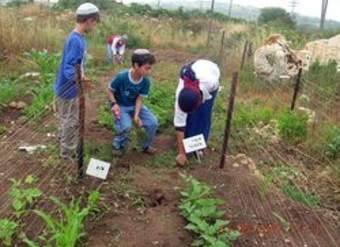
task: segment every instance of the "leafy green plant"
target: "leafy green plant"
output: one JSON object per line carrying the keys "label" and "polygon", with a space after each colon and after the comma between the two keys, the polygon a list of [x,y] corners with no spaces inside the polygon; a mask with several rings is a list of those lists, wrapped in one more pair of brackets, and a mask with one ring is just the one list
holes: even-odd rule
{"label": "leafy green plant", "polygon": [[192,246],[203,246],[212,247],[214,246],[227,247],[231,246],[231,242],[237,239],[241,234],[237,231],[233,231],[228,228],[230,222],[222,219],[226,212],[217,208],[224,203],[222,200],[211,198],[212,194],[212,189],[208,186],[191,177],[183,176],[188,185],[187,189],[180,193],[183,197],[179,206],[181,213],[189,222],[185,228],[195,233],[198,237],[192,244]]}
{"label": "leafy green plant", "polygon": [[31,185],[36,182],[36,178],[33,177],[33,176],[29,176],[25,179],[24,183],[20,180],[11,179],[12,185],[10,189],[9,193],[12,199],[12,207],[16,216],[18,218],[25,213],[28,207],[38,198],[42,195],[42,192],[37,188],[30,188],[32,187],[27,188],[28,185]]}
{"label": "leafy green plant", "polygon": [[[55,197],[50,197],[51,201],[58,206],[58,211],[64,216],[60,219],[55,217],[47,213],[40,210],[34,210],[35,213],[42,218],[46,225],[48,232],[47,236],[39,236],[45,242],[43,246],[66,246],[71,247],[76,246],[77,242],[85,235],[84,230],[84,223],[86,219],[90,214],[94,212],[98,212],[99,208],[98,207],[100,198],[100,194],[98,191],[94,191],[89,195],[88,200],[86,207],[82,208],[81,205],[80,199],[73,199],[69,204],[65,204]],[[28,246],[33,247],[40,246],[36,243],[26,238],[25,237],[24,241]]]}
{"label": "leafy green plant", "polygon": [[284,140],[289,141],[293,143],[297,143],[302,141],[307,137],[308,131],[308,118],[305,114],[297,113],[293,111],[285,111],[279,116],[278,121],[278,127],[280,135]]}
{"label": "leafy green plant", "polygon": [[19,225],[15,222],[8,219],[0,219],[0,237],[1,243],[5,246],[12,246],[12,239],[15,233],[18,226]]}

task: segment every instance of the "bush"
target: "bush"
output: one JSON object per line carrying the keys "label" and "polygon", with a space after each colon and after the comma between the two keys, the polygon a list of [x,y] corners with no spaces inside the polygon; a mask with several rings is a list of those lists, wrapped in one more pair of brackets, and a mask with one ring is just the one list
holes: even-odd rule
{"label": "bush", "polygon": [[284,140],[289,141],[295,143],[300,142],[306,138],[307,137],[308,129],[308,116],[304,114],[300,114],[293,111],[285,111],[279,116],[278,121],[278,126],[280,135]]}

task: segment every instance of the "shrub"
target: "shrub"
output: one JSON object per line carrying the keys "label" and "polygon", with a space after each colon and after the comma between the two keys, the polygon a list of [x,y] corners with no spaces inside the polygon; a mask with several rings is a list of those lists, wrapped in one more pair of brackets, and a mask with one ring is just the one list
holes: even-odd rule
{"label": "shrub", "polygon": [[309,117],[304,114],[297,113],[293,111],[284,111],[278,119],[278,125],[280,136],[285,140],[294,143],[300,142],[306,138],[308,133],[308,118]]}

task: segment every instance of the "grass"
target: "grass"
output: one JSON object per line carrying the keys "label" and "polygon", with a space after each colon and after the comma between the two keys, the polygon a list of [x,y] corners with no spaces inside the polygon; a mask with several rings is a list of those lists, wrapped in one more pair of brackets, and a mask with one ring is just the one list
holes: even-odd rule
{"label": "grass", "polygon": [[282,188],[282,190],[286,196],[297,202],[305,205],[309,207],[315,207],[320,204],[320,199],[315,195],[309,192],[305,192],[295,186],[296,185],[285,184]]}
{"label": "grass", "polygon": [[2,107],[6,105],[12,101],[16,98],[19,91],[19,87],[17,83],[15,81],[7,79],[3,79],[5,80],[0,80],[0,108],[2,105]]}

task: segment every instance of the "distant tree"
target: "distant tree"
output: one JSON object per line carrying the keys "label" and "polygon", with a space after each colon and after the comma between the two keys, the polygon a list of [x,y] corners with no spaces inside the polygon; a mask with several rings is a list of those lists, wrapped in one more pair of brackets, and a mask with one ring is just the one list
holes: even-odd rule
{"label": "distant tree", "polygon": [[92,1],[86,0],[59,0],[60,1],[56,5],[60,8],[73,8],[73,9],[77,7],[81,4],[86,2],[90,2],[94,4],[101,9],[107,9],[113,6],[111,5],[117,1],[109,0],[90,0]]}
{"label": "distant tree", "polygon": [[287,11],[281,8],[263,8],[257,21],[261,24],[272,24],[285,26],[291,28],[295,28],[296,26],[294,19]]}

